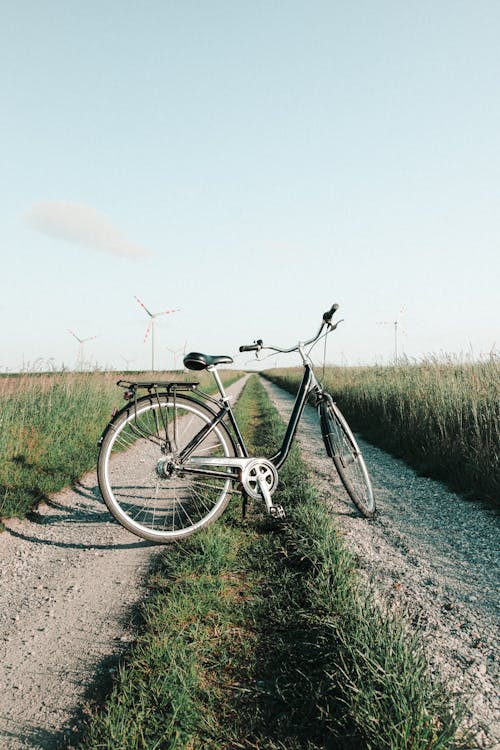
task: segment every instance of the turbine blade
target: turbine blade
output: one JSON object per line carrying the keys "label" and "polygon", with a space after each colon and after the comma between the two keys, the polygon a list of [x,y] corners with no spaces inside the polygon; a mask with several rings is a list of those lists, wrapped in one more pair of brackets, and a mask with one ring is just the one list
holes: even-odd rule
{"label": "turbine blade", "polygon": [[72,330],[68,329],[67,330],[78,342],[83,343],[83,340],[76,335]]}
{"label": "turbine blade", "polygon": [[151,325],[149,325],[146,330],[146,332],[144,338],[144,343],[146,342],[149,336],[151,329]]}
{"label": "turbine blade", "polygon": [[151,318],[154,317],[153,315],[147,308],[144,304],[138,297],[134,295],[134,297],[137,301],[139,304],[146,312]]}
{"label": "turbine blade", "polygon": [[168,310],[162,311],[155,314],[153,317],[156,317],[162,315],[170,314],[179,311],[179,309],[170,309]]}

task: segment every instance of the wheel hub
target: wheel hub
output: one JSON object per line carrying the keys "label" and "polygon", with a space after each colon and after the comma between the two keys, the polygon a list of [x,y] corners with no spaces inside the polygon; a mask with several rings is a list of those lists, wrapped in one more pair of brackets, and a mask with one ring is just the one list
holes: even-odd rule
{"label": "wheel hub", "polygon": [[158,475],[162,478],[170,478],[175,472],[177,468],[177,465],[174,461],[172,456],[170,455],[159,460],[156,466],[156,471]]}

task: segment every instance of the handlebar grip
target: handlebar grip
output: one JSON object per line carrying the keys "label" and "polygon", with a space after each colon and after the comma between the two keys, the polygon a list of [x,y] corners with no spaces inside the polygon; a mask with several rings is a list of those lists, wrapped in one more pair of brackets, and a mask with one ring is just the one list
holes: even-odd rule
{"label": "handlebar grip", "polygon": [[262,348],[262,344],[263,344],[262,340],[257,340],[254,344],[248,345],[243,345],[239,347],[239,351],[241,352],[254,351],[258,351]]}
{"label": "handlebar grip", "polygon": [[324,313],[323,318],[324,322],[328,324],[330,323],[333,316],[340,306],[336,303],[334,303],[330,309],[330,310]]}

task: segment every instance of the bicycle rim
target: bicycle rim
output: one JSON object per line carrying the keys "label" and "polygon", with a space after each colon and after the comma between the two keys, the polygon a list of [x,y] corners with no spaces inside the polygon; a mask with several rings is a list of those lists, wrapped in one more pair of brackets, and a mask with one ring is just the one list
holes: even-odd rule
{"label": "bicycle rim", "polygon": [[[99,485],[108,509],[123,526],[136,535],[149,540],[162,543],[187,536],[216,520],[227,505],[232,487],[232,480],[195,474],[183,473],[181,469],[173,469],[168,476],[159,468],[163,465],[174,465],[180,452],[213,418],[213,414],[194,400],[179,396],[140,401],[117,417],[104,439],[99,456],[98,469]],[[206,458],[235,455],[232,439],[224,425],[218,424],[198,445],[193,455]]]}
{"label": "bicycle rim", "polygon": [[360,512],[366,517],[372,517],[376,509],[372,487],[368,472],[362,455],[354,436],[341,412],[332,399],[328,398],[320,404],[320,414],[323,437],[328,454],[332,459],[342,482],[349,496]]}

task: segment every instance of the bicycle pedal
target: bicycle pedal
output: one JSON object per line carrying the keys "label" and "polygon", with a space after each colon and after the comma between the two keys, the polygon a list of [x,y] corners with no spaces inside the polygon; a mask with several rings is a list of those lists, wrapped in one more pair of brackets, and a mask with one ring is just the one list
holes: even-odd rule
{"label": "bicycle pedal", "polygon": [[269,509],[270,516],[276,519],[283,519],[287,516],[286,515],[285,511],[282,505],[272,505]]}

